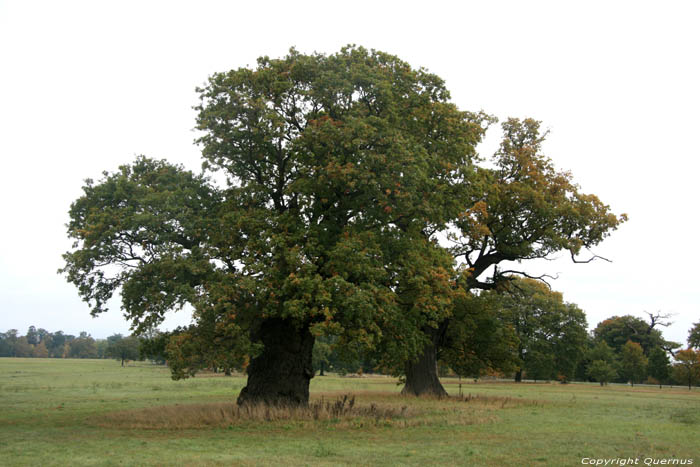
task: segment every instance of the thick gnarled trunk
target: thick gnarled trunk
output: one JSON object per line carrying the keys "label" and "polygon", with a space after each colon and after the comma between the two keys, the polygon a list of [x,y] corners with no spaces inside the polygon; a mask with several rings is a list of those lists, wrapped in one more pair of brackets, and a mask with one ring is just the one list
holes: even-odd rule
{"label": "thick gnarled trunk", "polygon": [[308,325],[298,325],[291,321],[277,318],[264,321],[256,333],[265,347],[260,355],[252,359],[247,371],[248,375],[247,385],[242,389],[238,399],[238,404],[262,403],[270,405],[284,405],[288,406],[307,405],[309,398],[309,383],[314,374],[312,363],[312,353],[315,337],[310,333]]}
{"label": "thick gnarled trunk", "polygon": [[408,362],[406,366],[405,385],[401,393],[404,395],[427,396],[444,397],[448,395],[441,383],[438,377],[437,354],[438,346],[442,340],[447,327],[447,321],[441,325],[439,329],[431,329],[426,331],[432,341],[424,348],[422,353],[416,360]]}
{"label": "thick gnarled trunk", "polygon": [[406,370],[406,382],[404,387],[401,392],[403,395],[428,396],[444,397],[448,395],[439,380],[437,367],[436,348],[434,344],[428,344],[416,362],[408,362]]}

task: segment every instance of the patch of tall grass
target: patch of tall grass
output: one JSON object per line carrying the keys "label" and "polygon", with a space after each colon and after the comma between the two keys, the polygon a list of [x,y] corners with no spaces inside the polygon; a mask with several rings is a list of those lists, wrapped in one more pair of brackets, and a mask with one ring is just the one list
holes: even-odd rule
{"label": "patch of tall grass", "polygon": [[354,428],[390,426],[395,427],[408,427],[432,425],[472,425],[494,421],[493,410],[529,406],[544,406],[542,401],[479,394],[443,399],[417,398],[418,405],[403,396],[383,394],[379,399],[374,392],[361,392],[359,397],[348,394],[329,398],[325,395],[315,398],[306,406],[273,406],[262,404],[249,404],[240,406],[232,402],[216,402],[201,404],[178,404],[108,412],[92,420],[93,425],[105,428],[159,430],[187,430],[205,428],[227,428],[265,424],[274,425],[280,422],[291,422],[298,426],[326,426],[330,424],[337,428]]}
{"label": "patch of tall grass", "polygon": [[288,421],[341,423],[361,420],[373,421],[377,426],[391,420],[407,419],[416,412],[405,405],[399,408],[394,405],[371,403],[357,404],[355,395],[345,395],[334,400],[328,400],[323,397],[310,402],[308,406],[272,406],[264,404],[250,404],[239,406],[233,402],[200,404],[177,404],[168,406],[150,407],[133,410],[118,411],[101,415],[95,424],[102,427],[112,427],[134,429],[170,429],[174,430],[213,427],[228,427],[253,422],[271,422]]}

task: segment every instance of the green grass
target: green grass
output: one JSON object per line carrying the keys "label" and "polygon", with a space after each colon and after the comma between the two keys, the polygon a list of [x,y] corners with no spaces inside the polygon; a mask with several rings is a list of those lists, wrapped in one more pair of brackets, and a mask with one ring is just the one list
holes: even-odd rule
{"label": "green grass", "polygon": [[[185,381],[172,381],[167,369],[139,362],[123,368],[114,360],[1,359],[0,364],[0,465],[420,465],[580,465],[583,457],[606,459],[618,458],[661,459],[691,459],[700,464],[700,391],[668,388],[583,385],[490,383],[464,384],[461,391],[469,397],[437,400],[400,397],[395,379],[383,377],[363,378],[317,377],[312,380],[312,400],[327,405],[346,393],[357,396],[356,408],[342,416],[328,415],[315,418],[295,415],[244,417],[236,414],[234,400],[246,379],[205,374]],[[447,390],[457,396],[457,380],[444,380]]]}

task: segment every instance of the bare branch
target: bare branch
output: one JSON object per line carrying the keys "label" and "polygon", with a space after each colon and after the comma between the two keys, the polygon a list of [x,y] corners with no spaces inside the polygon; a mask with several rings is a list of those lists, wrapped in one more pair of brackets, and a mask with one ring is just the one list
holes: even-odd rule
{"label": "bare branch", "polygon": [[674,313],[661,313],[661,311],[657,311],[655,314],[645,311],[643,312],[648,315],[650,320],[649,331],[657,325],[667,327],[674,323],[667,320],[674,316]]}
{"label": "bare branch", "polygon": [[533,276],[526,273],[522,271],[512,270],[506,270],[499,273],[500,275],[509,274],[517,274],[530,279],[538,280],[544,283],[551,289],[552,289],[551,285],[546,279],[556,280],[560,277],[557,275],[554,276],[546,274],[543,274],[539,276]]}
{"label": "bare branch", "polygon": [[[591,253],[592,257],[586,260],[577,260],[573,251],[570,251],[571,257],[573,262],[577,264],[582,264],[589,263],[596,259],[601,259],[608,262],[612,263],[612,261],[604,257],[597,255]],[[588,250],[589,252],[590,254],[590,250]]]}
{"label": "bare branch", "polygon": [[667,345],[661,345],[661,348],[665,351],[669,353],[672,357],[675,357],[675,354],[674,349],[676,348],[675,346]]}

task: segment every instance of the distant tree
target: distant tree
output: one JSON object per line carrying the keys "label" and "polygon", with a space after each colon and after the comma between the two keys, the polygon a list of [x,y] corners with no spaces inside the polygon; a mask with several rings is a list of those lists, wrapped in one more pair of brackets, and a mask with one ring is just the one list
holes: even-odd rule
{"label": "distant tree", "polygon": [[32,353],[32,357],[41,358],[48,358],[49,355],[48,350],[44,341],[40,341],[39,343],[34,346]]}
{"label": "distant tree", "polygon": [[14,350],[13,346],[10,343],[9,338],[7,333],[0,333],[0,357],[10,357]]}
{"label": "distant tree", "polygon": [[51,333],[45,329],[41,328],[40,327],[37,331],[38,335],[39,335],[40,343],[43,343],[49,353],[49,357],[50,355],[50,350],[52,347],[53,341],[53,337],[52,333]]}
{"label": "distant tree", "polygon": [[156,329],[146,334],[140,336],[139,355],[142,360],[146,359],[158,364],[165,364],[167,359],[166,356],[166,348],[170,339],[171,335],[170,333],[159,331]]}
{"label": "distant tree", "polygon": [[557,379],[563,382],[573,379],[578,362],[584,358],[588,343],[587,324],[585,313],[576,304],[570,303],[565,303],[559,316],[553,326],[553,332],[549,338],[551,344],[550,351],[554,358],[554,365]]}
{"label": "distant tree", "polygon": [[33,350],[33,346],[27,340],[26,336],[20,336],[16,341],[14,349],[14,357],[21,357],[25,358],[28,357],[32,357]]}
{"label": "distant tree", "polygon": [[700,321],[699,321],[693,325],[689,332],[688,340],[688,344],[689,348],[693,348],[700,349]]}
{"label": "distant tree", "polygon": [[534,347],[529,350],[526,355],[526,374],[529,379],[536,381],[549,380],[553,379],[556,372],[555,367],[555,359],[550,347],[547,345],[542,345],[540,349],[537,342]]}
{"label": "distant tree", "polygon": [[70,358],[97,358],[98,354],[95,340],[90,335],[85,332],[81,332],[79,337],[73,339],[68,342],[68,349],[67,356]]}
{"label": "distant tree", "polygon": [[624,377],[625,377],[630,381],[633,387],[635,382],[643,381],[648,364],[648,360],[645,356],[642,348],[640,344],[629,340],[623,347],[621,353],[621,369]]}
{"label": "distant tree", "polygon": [[673,365],[674,378],[679,382],[683,381],[687,382],[689,390],[691,390],[693,384],[697,384],[700,379],[700,350],[694,350],[690,348],[676,352],[674,357],[675,361]]}
{"label": "distant tree", "polygon": [[602,386],[613,380],[617,377],[617,372],[614,365],[604,360],[593,360],[588,367],[588,375],[596,381]]}
{"label": "distant tree", "polygon": [[51,335],[50,343],[47,343],[47,347],[49,351],[49,356],[53,358],[63,358],[65,353],[65,348],[67,341],[67,336],[63,332],[59,330],[52,334]]}
{"label": "distant tree", "polygon": [[477,295],[470,293],[456,299],[452,319],[452,325],[448,327],[439,358],[460,376],[477,378],[491,371],[513,372],[518,364],[518,339],[509,320],[509,315],[502,307],[503,295],[494,291],[489,291]]}
{"label": "distant tree", "polygon": [[[371,372],[376,365],[376,358],[360,351],[357,347],[354,348],[348,345],[342,346],[338,345],[338,338],[335,336],[325,336],[321,335],[316,339],[323,344],[327,344],[328,348],[313,349],[318,355],[319,360],[325,356],[328,362],[328,366],[326,369],[333,371],[342,376],[349,374],[361,373],[366,371]],[[320,370],[320,360],[318,366],[313,368]]]}
{"label": "distant tree", "polygon": [[[247,367],[251,355],[240,347],[251,349],[248,342],[240,338],[239,329],[230,322],[208,320],[214,315],[207,317],[202,317],[197,326],[192,325],[186,328],[179,328],[172,332],[166,346],[166,355],[168,366],[170,367],[173,379],[178,379],[195,376],[196,372],[203,369],[217,371],[222,370],[225,374],[230,375],[233,369],[243,369]],[[280,340],[284,336],[278,336]]]}
{"label": "distant tree", "polygon": [[604,341],[600,341],[595,344],[588,352],[588,357],[591,361],[600,360],[604,361],[614,366],[616,365],[617,356],[614,350]]}
{"label": "distant tree", "polygon": [[318,337],[315,341],[312,356],[312,363],[314,370],[319,372],[319,376],[325,376],[325,371],[329,369],[330,365],[330,357],[332,353],[332,349],[329,340]]}
{"label": "distant tree", "polygon": [[6,332],[0,335],[0,338],[2,338],[0,349],[2,352],[0,355],[6,357],[15,357],[15,352],[16,344],[19,337],[17,329],[11,329]]}
{"label": "distant tree", "polygon": [[519,278],[508,281],[502,305],[509,318],[519,342],[517,351],[521,364],[515,375],[515,381],[521,381],[523,372],[534,375],[541,379],[553,379],[560,375],[565,379],[573,377],[576,365],[583,357],[586,347],[586,321],[585,314],[576,305],[564,302],[561,293],[552,291],[542,281],[526,278]]}
{"label": "distant tree", "polygon": [[35,345],[39,343],[40,341],[40,336],[35,327],[33,325],[28,328],[26,335],[27,342],[31,345]]}
{"label": "distant tree", "polygon": [[593,379],[588,375],[588,368],[592,361],[591,357],[591,353],[595,345],[595,341],[589,332],[586,336],[585,342],[583,346],[584,352],[582,358],[578,362],[575,371],[574,375],[574,379],[581,381],[588,381]]}
{"label": "distant tree", "polygon": [[618,378],[620,371],[620,367],[618,355],[614,351],[605,341],[599,341],[587,351],[586,359],[590,361],[586,369],[586,375],[594,380],[599,382],[603,385]]}
{"label": "distant tree", "polygon": [[51,334],[50,332],[43,328],[38,328],[37,333],[39,337],[39,341],[45,341],[50,338]]}
{"label": "distant tree", "polygon": [[664,327],[672,324],[667,320],[671,315],[658,313],[654,314],[647,312],[649,322],[637,317],[629,315],[619,316],[614,316],[599,323],[593,332],[596,341],[604,340],[617,354],[621,354],[623,348],[629,340],[641,344],[644,354],[648,356],[650,351],[656,347],[669,351],[679,347],[679,343],[668,341],[664,339],[658,327]]}
{"label": "distant tree", "polygon": [[660,386],[666,382],[670,374],[671,367],[667,352],[657,347],[651,350],[648,359],[648,367],[647,369],[648,375],[656,380]]}
{"label": "distant tree", "polygon": [[97,350],[97,358],[98,358],[102,359],[110,357],[107,355],[107,350],[109,343],[110,342],[106,339],[95,339],[95,342]]}
{"label": "distant tree", "polygon": [[133,360],[137,360],[139,357],[139,349],[140,343],[138,338],[134,336],[130,336],[124,337],[120,334],[116,334],[107,339],[108,345],[107,343],[106,355],[120,361],[122,367],[124,366],[126,361]]}

